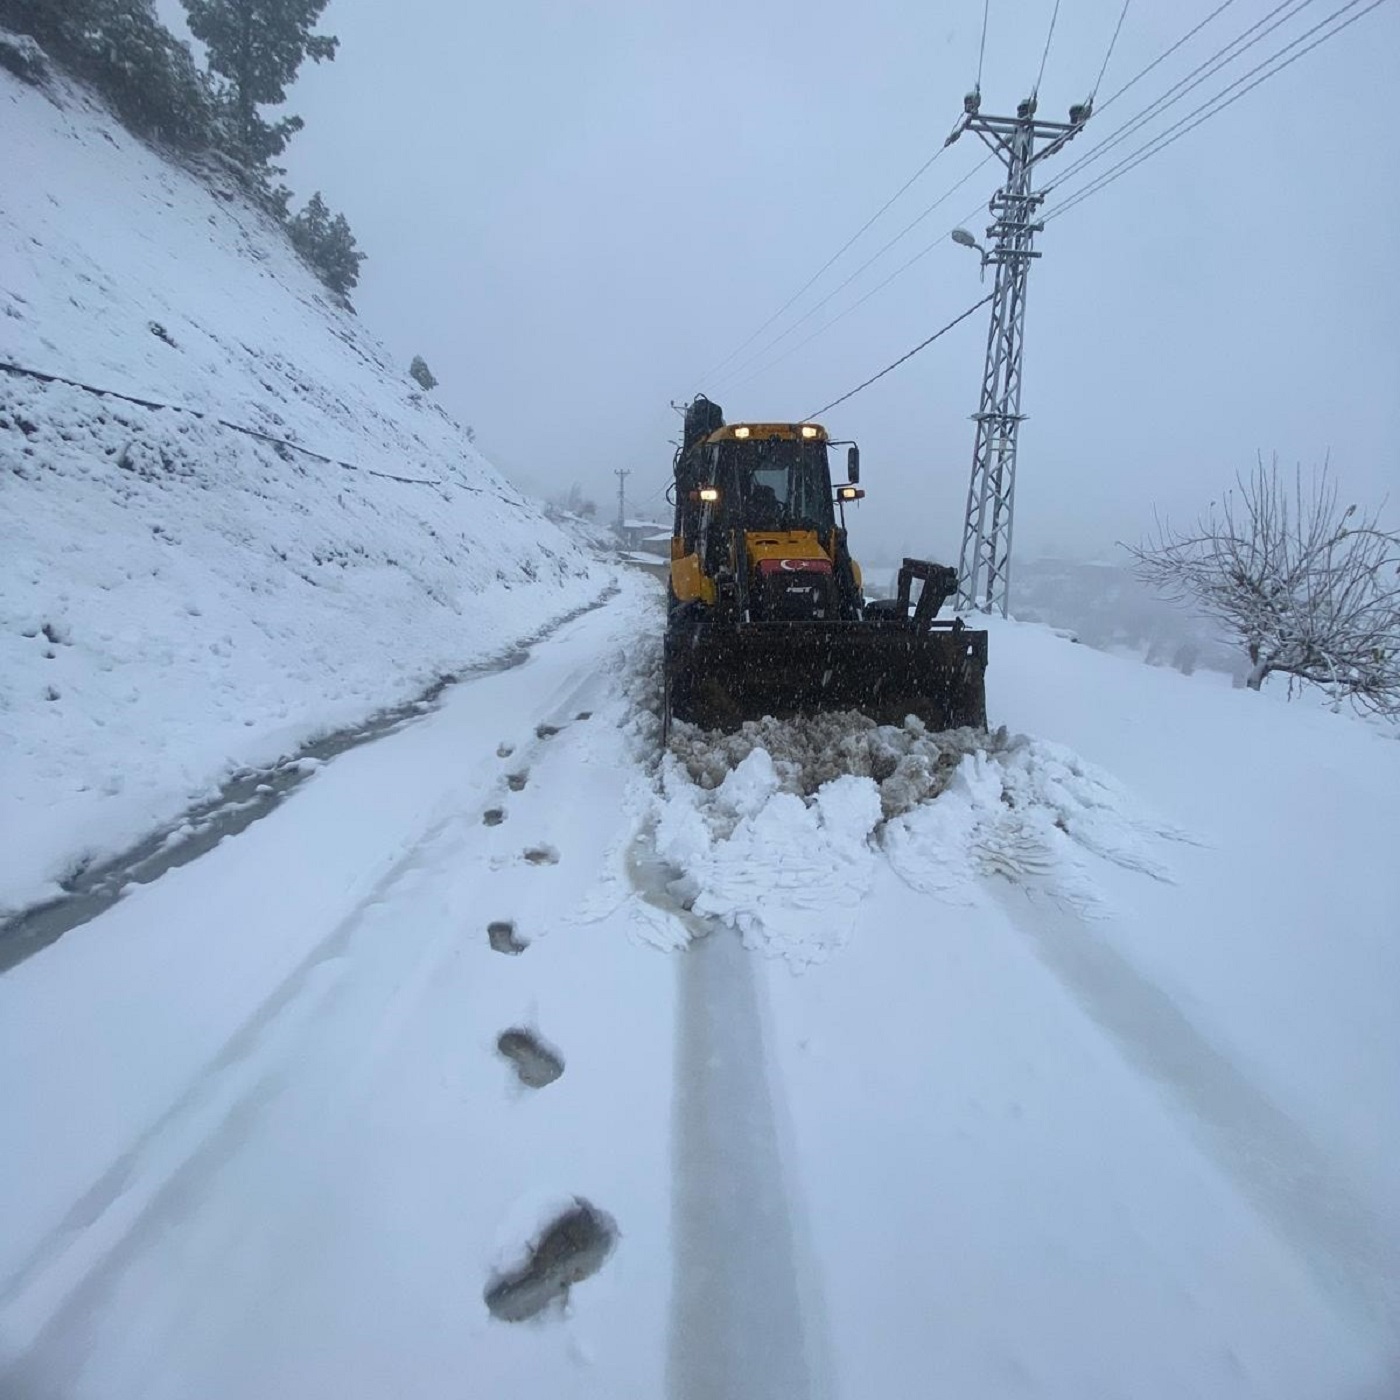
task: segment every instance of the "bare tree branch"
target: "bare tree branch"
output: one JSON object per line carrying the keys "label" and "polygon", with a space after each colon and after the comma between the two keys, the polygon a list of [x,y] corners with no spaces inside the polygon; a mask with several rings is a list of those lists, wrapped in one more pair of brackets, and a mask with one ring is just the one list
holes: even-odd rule
{"label": "bare tree branch", "polygon": [[1257,691],[1273,672],[1325,689],[1338,704],[1346,700],[1365,710],[1400,719],[1400,536],[1380,528],[1380,507],[1362,514],[1354,504],[1340,510],[1337,487],[1326,463],[1306,484],[1300,467],[1289,484],[1280,477],[1276,458],[1266,467],[1262,460],[1185,532],[1156,517],[1152,535],[1138,546],[1129,546],[1139,577],[1170,598],[1192,602],[1220,622],[1238,639],[1252,662],[1247,684]]}

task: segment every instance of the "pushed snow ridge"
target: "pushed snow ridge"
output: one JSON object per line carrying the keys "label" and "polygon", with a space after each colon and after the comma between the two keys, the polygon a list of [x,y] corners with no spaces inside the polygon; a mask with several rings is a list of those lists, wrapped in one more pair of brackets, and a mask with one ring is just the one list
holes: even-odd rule
{"label": "pushed snow ridge", "polygon": [[856,712],[835,712],[791,720],[761,719],[725,735],[677,724],[662,760],[657,828],[657,854],[678,873],[671,891],[689,910],[737,928],[748,946],[802,964],[823,959],[845,942],[857,909],[885,865],[913,888],[969,904],[982,897],[978,876],[1037,882],[1081,909],[1091,909],[1100,897],[1085,854],[1164,879],[1170,877],[1158,847],[1181,834],[1144,810],[1120,784],[1061,746],[1020,736],[966,729],[935,733],[911,716],[903,726],[880,725]]}

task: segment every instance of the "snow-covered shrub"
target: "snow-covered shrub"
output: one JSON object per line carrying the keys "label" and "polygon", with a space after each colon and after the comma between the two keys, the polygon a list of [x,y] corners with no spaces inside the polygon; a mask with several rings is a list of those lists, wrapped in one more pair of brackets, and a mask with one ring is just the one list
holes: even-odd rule
{"label": "snow-covered shrub", "polygon": [[421,355],[415,355],[410,365],[409,374],[425,391],[430,391],[437,386],[438,381]]}
{"label": "snow-covered shrub", "polygon": [[365,256],[358,251],[347,220],[343,214],[332,215],[318,190],[287,226],[293,245],[327,288],[343,298],[357,285],[360,266]]}

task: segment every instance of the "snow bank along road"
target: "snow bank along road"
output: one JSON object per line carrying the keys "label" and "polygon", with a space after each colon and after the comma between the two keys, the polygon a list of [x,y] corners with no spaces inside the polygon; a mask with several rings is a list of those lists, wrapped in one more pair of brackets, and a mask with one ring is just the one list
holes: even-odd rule
{"label": "snow bank along road", "polygon": [[0,1394],[33,1397],[752,1396],[1357,1397],[1397,1394],[1396,1034],[1392,1006],[1400,900],[1383,833],[1397,829],[1398,747],[1358,725],[1083,651],[1033,628],[997,629],[993,708],[1036,740],[970,754],[929,788],[924,738],[875,736],[904,753],[898,775],[835,777],[804,799],[781,752],[735,755],[718,786],[695,784],[677,753],[656,769],[656,721],[640,702],[656,659],[657,597],[642,579],[546,640],[522,666],[461,685],[424,721],[334,759],[270,815],[0,977]]}

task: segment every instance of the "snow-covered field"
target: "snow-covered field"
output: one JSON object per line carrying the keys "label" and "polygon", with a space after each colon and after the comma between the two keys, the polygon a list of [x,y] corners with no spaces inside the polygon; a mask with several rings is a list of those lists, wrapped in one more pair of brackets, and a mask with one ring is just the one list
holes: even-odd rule
{"label": "snow-covered field", "polygon": [[578,605],[580,579],[601,594],[607,574],[494,471],[350,314],[334,306],[267,219],[240,200],[225,179],[206,185],[132,139],[79,89],[55,76],[41,93],[0,69],[0,144],[6,152],[6,192],[0,204],[0,361],[212,415],[356,464],[353,471],[232,431],[207,417],[160,411],[0,371],[0,773],[0,913],[45,898],[81,860],[114,851],[208,793],[234,770],[294,751],[299,743],[415,695],[435,678],[492,653]]}

